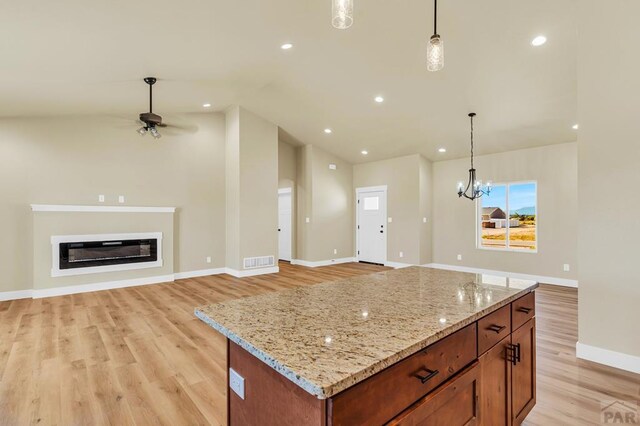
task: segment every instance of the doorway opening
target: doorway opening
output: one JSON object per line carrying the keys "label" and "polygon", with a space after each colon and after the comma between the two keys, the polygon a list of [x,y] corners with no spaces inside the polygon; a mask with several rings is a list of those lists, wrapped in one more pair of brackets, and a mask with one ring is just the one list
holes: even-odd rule
{"label": "doorway opening", "polygon": [[278,190],[278,237],[279,259],[290,262],[292,257],[292,188],[283,188]]}

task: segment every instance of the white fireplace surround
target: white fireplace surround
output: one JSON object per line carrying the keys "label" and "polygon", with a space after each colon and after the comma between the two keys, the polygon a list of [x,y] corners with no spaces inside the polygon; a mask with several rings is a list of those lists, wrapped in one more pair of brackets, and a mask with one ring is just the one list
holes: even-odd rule
{"label": "white fireplace surround", "polygon": [[[162,244],[163,232],[154,232],[150,233],[137,233],[103,234],[75,235],[51,236],[52,254],[52,262],[51,277],[57,277],[120,271],[143,269],[159,267],[163,267]],[[98,266],[73,269],[60,269],[60,243],[71,242],[105,241],[118,240],[124,240],[127,239],[157,239],[157,260],[153,262],[134,263]]]}

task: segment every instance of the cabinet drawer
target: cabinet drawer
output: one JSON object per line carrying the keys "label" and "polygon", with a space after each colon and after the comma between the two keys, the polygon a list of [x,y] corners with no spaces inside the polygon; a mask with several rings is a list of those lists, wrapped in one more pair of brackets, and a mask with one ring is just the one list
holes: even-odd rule
{"label": "cabinet drawer", "polygon": [[477,327],[474,323],[445,338],[333,397],[329,402],[329,413],[330,425],[363,425],[382,424],[389,421],[477,358]]}
{"label": "cabinet drawer", "polygon": [[447,426],[477,425],[478,421],[479,377],[479,366],[476,362],[439,389],[423,398],[389,423],[389,425],[416,426],[416,425]]}
{"label": "cabinet drawer", "polygon": [[535,292],[532,292],[518,299],[511,304],[512,327],[512,331],[514,331],[524,324],[529,320],[534,317],[535,313]]}
{"label": "cabinet drawer", "polygon": [[490,349],[502,339],[510,334],[511,330],[511,309],[509,305],[507,305],[484,317],[478,321],[478,355],[481,355]]}

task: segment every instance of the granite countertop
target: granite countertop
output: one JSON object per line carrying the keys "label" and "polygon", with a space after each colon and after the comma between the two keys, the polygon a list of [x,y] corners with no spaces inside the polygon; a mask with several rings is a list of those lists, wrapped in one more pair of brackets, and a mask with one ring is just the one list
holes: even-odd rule
{"label": "granite countertop", "polygon": [[537,287],[537,282],[495,276],[455,272],[416,266],[345,279],[239,299],[197,308],[194,315],[310,393],[321,399],[328,398],[344,390],[522,296]]}

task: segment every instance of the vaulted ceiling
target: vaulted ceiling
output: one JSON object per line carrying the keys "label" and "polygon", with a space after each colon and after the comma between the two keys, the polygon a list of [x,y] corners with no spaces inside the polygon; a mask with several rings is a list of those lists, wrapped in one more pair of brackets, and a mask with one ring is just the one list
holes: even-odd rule
{"label": "vaulted ceiling", "polygon": [[[432,32],[433,0],[355,0],[355,22],[349,30],[336,30],[330,25],[331,0],[252,0],[112,1],[94,2],[71,0],[52,2],[27,0],[5,3],[0,18],[0,117],[99,113],[135,116],[147,107],[144,75],[159,76],[155,94],[155,110],[162,114],[223,110],[230,104],[240,104],[279,125],[290,140],[315,144],[354,163],[420,152],[434,161],[468,155],[468,112],[477,111],[477,152],[481,154],[577,140],[572,127],[576,119],[576,0],[440,0],[438,29],[445,43],[445,69],[438,73],[427,72],[425,63],[426,43]],[[549,41],[537,49],[529,44],[534,36],[544,34]],[[279,48],[285,41],[295,45],[287,52]],[[386,100],[379,105],[372,99],[379,94]],[[441,146],[448,150],[443,154],[437,151]]]}

